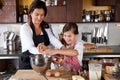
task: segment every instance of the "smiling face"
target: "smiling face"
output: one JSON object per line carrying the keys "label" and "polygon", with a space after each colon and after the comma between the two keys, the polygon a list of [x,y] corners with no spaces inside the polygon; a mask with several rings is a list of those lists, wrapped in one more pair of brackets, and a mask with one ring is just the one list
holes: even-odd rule
{"label": "smiling face", "polygon": [[63,38],[67,45],[73,45],[75,43],[76,39],[76,36],[78,36],[71,31],[68,31],[63,33]]}
{"label": "smiling face", "polygon": [[30,14],[32,19],[33,24],[41,25],[39,24],[44,20],[45,14],[44,10],[41,8],[42,9],[35,8],[37,9],[33,9],[35,10]]}

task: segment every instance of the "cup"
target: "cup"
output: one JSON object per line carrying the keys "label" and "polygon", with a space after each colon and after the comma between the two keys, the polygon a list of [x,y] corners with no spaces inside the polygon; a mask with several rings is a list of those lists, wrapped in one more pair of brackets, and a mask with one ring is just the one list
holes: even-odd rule
{"label": "cup", "polygon": [[97,63],[96,63],[94,64],[89,64],[89,80],[101,80],[102,65]]}

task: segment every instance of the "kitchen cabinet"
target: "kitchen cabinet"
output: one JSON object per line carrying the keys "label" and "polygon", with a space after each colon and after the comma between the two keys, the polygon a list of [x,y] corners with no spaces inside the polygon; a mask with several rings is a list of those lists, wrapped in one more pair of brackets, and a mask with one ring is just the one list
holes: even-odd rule
{"label": "kitchen cabinet", "polygon": [[17,12],[16,9],[17,11],[16,7],[17,9],[16,5],[17,6],[16,2],[17,4],[16,0],[2,0],[3,2],[3,7],[0,11],[0,23],[16,23],[17,19],[16,15],[17,17]]}
{"label": "kitchen cabinet", "polygon": [[77,1],[71,0],[66,0],[66,5],[64,6],[49,6],[47,7],[48,11],[47,15],[45,19],[47,22],[81,22],[82,18],[81,20],[82,13],[81,15],[82,7],[82,0],[75,0]]}
{"label": "kitchen cabinet", "polygon": [[45,21],[50,22],[66,22],[66,17],[67,19],[66,14],[66,6],[48,6],[47,9],[47,14],[45,18]]}
{"label": "kitchen cabinet", "polygon": [[120,22],[120,0],[116,0],[115,11],[115,21]]}
{"label": "kitchen cabinet", "polygon": [[96,5],[99,6],[114,6],[116,2],[116,0],[96,0]]}
{"label": "kitchen cabinet", "polygon": [[82,20],[82,0],[74,0],[76,1],[72,0],[67,0],[67,22],[81,22]]}

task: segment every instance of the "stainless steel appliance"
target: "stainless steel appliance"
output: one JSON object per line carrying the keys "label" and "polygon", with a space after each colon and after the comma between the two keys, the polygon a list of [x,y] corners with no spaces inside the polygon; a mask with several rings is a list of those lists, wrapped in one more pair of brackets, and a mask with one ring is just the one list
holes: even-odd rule
{"label": "stainless steel appliance", "polygon": [[9,51],[14,51],[18,49],[20,45],[20,41],[19,36],[14,33],[15,32],[10,31],[6,31],[5,33],[4,31],[4,49],[7,49]]}

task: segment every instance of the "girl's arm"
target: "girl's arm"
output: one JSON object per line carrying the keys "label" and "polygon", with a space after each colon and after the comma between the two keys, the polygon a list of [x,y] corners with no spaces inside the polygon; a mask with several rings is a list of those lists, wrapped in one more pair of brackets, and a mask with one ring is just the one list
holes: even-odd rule
{"label": "girl's arm", "polygon": [[58,54],[70,56],[77,56],[78,55],[78,51],[74,49],[48,49],[46,50],[42,53],[49,55],[53,55]]}

